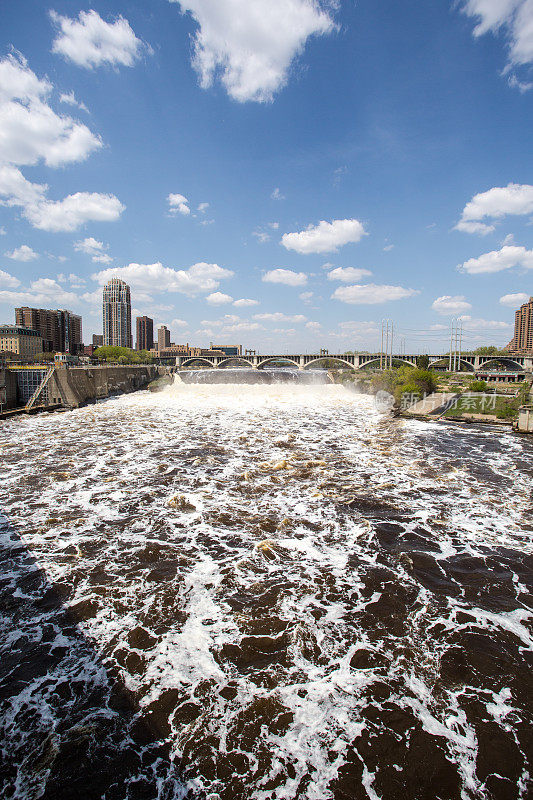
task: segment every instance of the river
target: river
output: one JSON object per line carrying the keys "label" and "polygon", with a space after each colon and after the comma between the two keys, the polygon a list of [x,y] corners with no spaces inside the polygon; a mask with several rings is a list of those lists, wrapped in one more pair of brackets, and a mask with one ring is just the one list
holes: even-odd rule
{"label": "river", "polygon": [[0,679],[2,797],[20,800],[125,799],[282,800],[504,800],[530,797],[532,620],[533,442],[503,429],[397,420],[377,409],[373,399],[336,385],[265,384],[184,384],[179,381],[161,393],[137,392],[73,411],[15,418],[0,424],[2,542]]}

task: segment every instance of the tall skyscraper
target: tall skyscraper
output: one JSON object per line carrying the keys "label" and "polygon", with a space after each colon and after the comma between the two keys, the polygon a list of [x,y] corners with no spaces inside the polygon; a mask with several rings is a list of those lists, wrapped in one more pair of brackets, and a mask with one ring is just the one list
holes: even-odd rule
{"label": "tall skyscraper", "polygon": [[153,319],[146,316],[136,317],[136,350],[151,350],[154,344],[153,337]]}
{"label": "tall skyscraper", "polygon": [[15,315],[16,325],[36,330],[43,339],[43,352],[65,352],[74,355],[81,351],[82,341],[82,317],[66,310],[39,309],[26,307],[15,308]]}
{"label": "tall skyscraper", "polygon": [[508,344],[508,349],[514,352],[523,353],[533,353],[533,297],[530,297],[529,301],[521,306],[515,313],[515,327],[513,340]]}
{"label": "tall skyscraper", "polygon": [[131,304],[130,287],[123,281],[117,278],[112,278],[105,286],[103,290],[103,346],[116,346],[132,348],[131,317]]}
{"label": "tall skyscraper", "polygon": [[158,330],[158,351],[164,350],[170,346],[170,332],[168,328],[163,324]]}

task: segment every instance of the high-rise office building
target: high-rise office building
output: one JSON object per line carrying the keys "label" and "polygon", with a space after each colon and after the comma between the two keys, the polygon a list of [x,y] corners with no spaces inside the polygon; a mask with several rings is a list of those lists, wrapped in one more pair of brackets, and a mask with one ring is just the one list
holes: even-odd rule
{"label": "high-rise office building", "polygon": [[92,344],[95,348],[103,346],[103,335],[93,334],[92,339]]}
{"label": "high-rise office building", "polygon": [[15,308],[15,317],[16,325],[32,329],[38,332],[43,341],[43,352],[65,352],[74,355],[80,351],[82,346],[82,317],[65,310],[40,309],[25,307]]}
{"label": "high-rise office building", "polygon": [[132,348],[131,319],[131,306],[130,287],[123,281],[117,278],[112,278],[105,286],[103,290],[103,346],[116,346]]}
{"label": "high-rise office building", "polygon": [[153,335],[153,319],[146,316],[136,317],[136,350],[151,350],[154,344]]}
{"label": "high-rise office building", "polygon": [[507,347],[511,351],[519,353],[533,353],[533,297],[530,297],[529,301],[521,306],[515,313],[515,323],[514,336]]}
{"label": "high-rise office building", "polygon": [[162,351],[170,346],[170,332],[168,328],[163,324],[158,330],[158,351]]}

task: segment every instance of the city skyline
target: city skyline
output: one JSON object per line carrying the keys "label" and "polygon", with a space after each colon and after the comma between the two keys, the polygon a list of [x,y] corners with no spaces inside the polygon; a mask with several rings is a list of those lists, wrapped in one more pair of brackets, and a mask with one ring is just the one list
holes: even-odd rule
{"label": "city skyline", "polygon": [[[250,19],[243,4],[242,29],[259,34],[261,70],[238,70],[241,41],[229,35],[224,54],[206,34],[216,22],[185,3],[158,2],[150,15],[139,2],[123,10],[102,2],[81,13],[65,2],[46,8],[31,0],[3,11],[4,47],[0,59],[0,82],[4,96],[0,118],[7,139],[0,171],[0,320],[11,320],[14,307],[69,308],[84,318],[85,339],[100,331],[101,291],[111,277],[123,278],[132,288],[132,316],[150,316],[156,329],[167,323],[172,341],[206,345],[212,340],[238,341],[262,350],[379,349],[381,319],[393,319],[398,338],[412,352],[447,348],[451,317],[463,318],[466,345],[507,344],[513,336],[514,313],[531,295],[533,191],[528,131],[531,127],[530,47],[510,11],[488,16],[490,3],[444,3],[438,8],[340,3],[338,8],[293,0],[294,36],[272,43],[266,32],[280,10],[276,1],[265,5],[260,21]],[[193,44],[201,41],[205,60],[193,59]],[[499,126],[485,125],[497,108]],[[18,135],[9,121],[19,119]],[[209,54],[218,67],[209,71]],[[375,54],[369,42],[382,44]]]}

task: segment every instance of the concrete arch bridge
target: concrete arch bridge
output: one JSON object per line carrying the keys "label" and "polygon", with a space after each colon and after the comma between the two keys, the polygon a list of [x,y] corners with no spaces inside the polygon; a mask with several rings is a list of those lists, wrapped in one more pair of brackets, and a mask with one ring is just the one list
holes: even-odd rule
{"label": "concrete arch bridge", "polygon": [[[362,354],[259,354],[235,356],[217,355],[207,355],[194,357],[182,355],[176,357],[175,367],[183,369],[199,366],[215,368],[242,367],[247,366],[253,369],[263,369],[275,365],[292,366],[300,370],[317,368],[326,361],[335,361],[339,367],[357,370],[365,368],[380,369],[384,363],[384,356],[377,354]],[[464,371],[495,370],[520,372],[524,373],[533,371],[533,356],[496,357],[492,356],[462,355],[460,361],[460,370],[458,361],[455,371]],[[415,367],[419,365],[420,359],[429,358],[429,368],[449,370],[449,357],[441,354],[426,356],[399,354],[392,357],[394,365],[403,364]]]}

